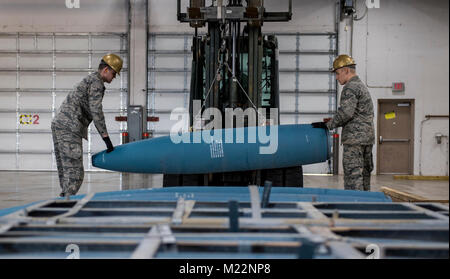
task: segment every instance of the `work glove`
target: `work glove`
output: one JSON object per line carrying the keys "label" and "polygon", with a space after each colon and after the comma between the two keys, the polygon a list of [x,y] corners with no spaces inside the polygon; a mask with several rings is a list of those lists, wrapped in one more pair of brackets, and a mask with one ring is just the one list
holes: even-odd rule
{"label": "work glove", "polygon": [[112,143],[109,137],[109,136],[105,137],[103,139],[107,147],[107,149],[106,153],[109,153],[114,150],[114,148]]}
{"label": "work glove", "polygon": [[319,128],[328,129],[325,123],[326,122],[315,122],[311,124],[313,127],[314,128]]}

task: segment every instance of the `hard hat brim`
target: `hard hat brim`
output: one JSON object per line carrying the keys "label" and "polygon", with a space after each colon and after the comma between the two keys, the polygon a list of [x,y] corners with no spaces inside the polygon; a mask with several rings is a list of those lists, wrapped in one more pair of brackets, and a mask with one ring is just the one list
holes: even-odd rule
{"label": "hard hat brim", "polygon": [[356,66],[356,64],[349,64],[351,65],[347,65],[332,69],[331,72],[336,72],[336,70],[347,67]]}
{"label": "hard hat brim", "polygon": [[108,65],[116,74],[120,76],[120,72],[118,72],[113,68],[109,65]]}

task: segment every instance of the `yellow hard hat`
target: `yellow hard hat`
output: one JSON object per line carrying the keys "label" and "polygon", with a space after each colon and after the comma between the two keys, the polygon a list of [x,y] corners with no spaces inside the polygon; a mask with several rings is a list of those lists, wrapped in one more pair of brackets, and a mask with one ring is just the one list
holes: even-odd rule
{"label": "yellow hard hat", "polygon": [[343,67],[352,66],[356,65],[356,64],[353,58],[347,55],[343,54],[344,55],[340,55],[334,60],[333,65],[332,73],[333,72],[334,72],[338,69]]}
{"label": "yellow hard hat", "polygon": [[118,55],[111,53],[109,53],[102,57],[102,60],[109,66],[119,75],[122,68],[123,62],[123,60]]}

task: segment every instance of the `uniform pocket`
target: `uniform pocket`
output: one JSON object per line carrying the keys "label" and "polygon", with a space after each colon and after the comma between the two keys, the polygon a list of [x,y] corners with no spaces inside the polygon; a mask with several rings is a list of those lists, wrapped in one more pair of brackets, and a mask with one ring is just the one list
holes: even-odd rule
{"label": "uniform pocket", "polygon": [[82,146],[79,144],[74,143],[70,143],[68,147],[68,151],[70,151],[66,154],[69,158],[74,159],[82,159]]}

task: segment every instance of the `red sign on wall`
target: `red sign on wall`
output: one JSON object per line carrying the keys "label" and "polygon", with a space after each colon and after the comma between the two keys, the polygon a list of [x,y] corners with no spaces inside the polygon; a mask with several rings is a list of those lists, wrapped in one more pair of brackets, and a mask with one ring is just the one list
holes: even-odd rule
{"label": "red sign on wall", "polygon": [[404,82],[394,82],[392,86],[392,91],[395,92],[403,92],[405,91],[405,87]]}

